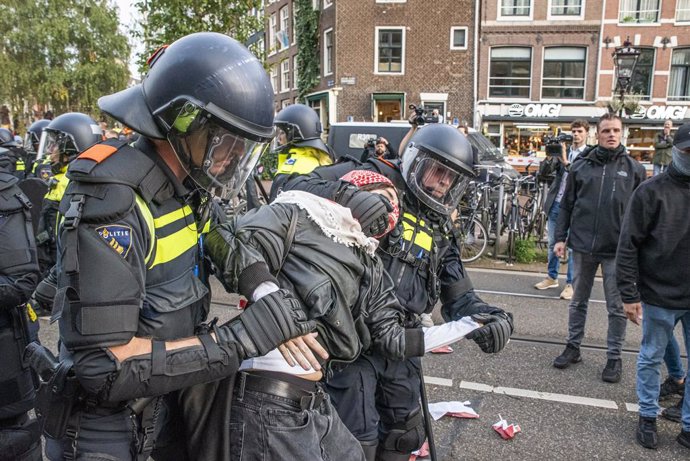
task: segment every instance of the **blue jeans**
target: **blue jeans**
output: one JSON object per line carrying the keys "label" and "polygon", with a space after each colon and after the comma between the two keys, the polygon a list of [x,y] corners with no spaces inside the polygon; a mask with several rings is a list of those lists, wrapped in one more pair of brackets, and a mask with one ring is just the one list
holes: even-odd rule
{"label": "blue jeans", "polygon": [[[637,364],[637,391],[640,408],[640,417],[656,418],[659,411],[658,398],[660,390],[661,376],[661,366],[663,357],[676,323],[680,319],[687,352],[690,354],[690,310],[673,310],[643,303],[642,342]],[[685,386],[684,401],[682,409],[682,426],[684,431],[690,431],[690,386]]]}
{"label": "blue jeans", "polygon": [[[555,244],[555,232],[560,208],[560,204],[554,201],[548,213],[547,223],[548,233],[548,257],[547,264],[548,276],[552,279],[557,280],[559,273],[559,259],[553,251]],[[573,278],[573,258],[569,256],[567,265],[566,284],[572,284]]]}
{"label": "blue jeans", "polygon": [[[680,348],[678,342],[672,334],[666,349],[663,360],[668,370],[669,375],[674,379],[678,381],[684,378],[686,373],[683,368],[682,361],[680,355]],[[679,323],[677,319],[676,324]]]}

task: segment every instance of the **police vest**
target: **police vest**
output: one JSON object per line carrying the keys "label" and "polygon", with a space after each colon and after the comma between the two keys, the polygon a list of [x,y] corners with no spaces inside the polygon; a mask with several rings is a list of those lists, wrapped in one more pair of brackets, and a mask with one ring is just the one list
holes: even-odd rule
{"label": "police vest", "polygon": [[[191,207],[176,195],[168,178],[152,159],[121,141],[109,140],[89,148],[70,164],[68,171],[70,183],[61,205],[62,225],[65,229],[63,272],[69,275],[68,287],[79,293],[80,305],[74,306],[74,300],[58,299],[65,287],[58,291],[55,306],[68,311],[68,318],[78,309],[82,320],[78,328],[66,322],[60,324],[62,339],[72,348],[87,347],[112,341],[127,341],[132,335],[151,336],[164,340],[192,336],[196,324],[205,319],[210,302],[206,271],[202,270],[201,235],[208,231],[209,223],[199,224]],[[91,305],[84,299],[98,299],[97,287],[81,286],[78,279],[79,266],[75,251],[70,251],[70,246],[84,252],[83,244],[75,246],[78,229],[73,227],[75,220],[91,224],[107,245],[90,245],[87,249],[90,258],[98,258],[98,252],[112,250],[125,257],[132,243],[132,229],[120,224],[111,224],[114,216],[122,215],[123,202],[127,214],[135,207],[140,217],[140,232],[146,236],[144,267],[137,269],[144,272],[143,306],[136,300],[112,310],[96,303]],[[137,279],[131,275],[132,266],[122,267],[112,267],[111,281],[103,283],[138,284]],[[133,204],[129,190],[135,191]],[[85,323],[84,318],[95,319]],[[109,200],[98,200],[106,196]]]}
{"label": "police vest", "polygon": [[309,174],[317,167],[325,165],[329,165],[333,163],[328,153],[322,151],[311,147],[290,147],[287,153],[279,152],[278,159],[278,169],[275,175],[282,174]]}
{"label": "police vest", "polygon": [[[30,371],[23,363],[22,356],[27,343],[28,332],[26,328],[24,307],[10,305],[0,305],[0,349],[2,356],[0,363],[0,420],[22,414],[33,407],[34,390]],[[16,185],[18,179],[11,174],[0,171],[0,275],[7,276],[23,277],[32,272],[38,274],[38,269],[30,214],[28,211],[31,206],[29,200]],[[1,304],[15,303],[7,299],[2,299]]]}

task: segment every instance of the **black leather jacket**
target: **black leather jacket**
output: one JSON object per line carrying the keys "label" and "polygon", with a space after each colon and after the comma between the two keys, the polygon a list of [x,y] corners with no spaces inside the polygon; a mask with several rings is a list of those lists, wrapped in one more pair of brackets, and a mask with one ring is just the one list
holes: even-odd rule
{"label": "black leather jacket", "polygon": [[218,276],[228,291],[241,293],[249,299],[260,283],[277,280],[280,286],[291,291],[304,305],[309,317],[317,321],[318,338],[328,351],[331,359],[348,362],[353,360],[362,352],[367,350],[396,360],[423,354],[423,334],[421,329],[403,329],[403,311],[394,294],[392,282],[384,270],[379,258],[367,254],[362,248],[346,246],[327,237],[298,205],[286,203],[276,203],[253,210],[231,222],[213,228],[206,238],[205,244],[220,272]]}
{"label": "black leather jacket", "polygon": [[407,187],[399,168],[400,160],[370,159],[363,163],[350,159],[331,165],[317,168],[309,175],[292,175],[283,185],[284,190],[304,190],[336,201],[343,190],[352,185],[338,179],[348,172],[356,169],[373,170],[389,178],[395,185],[401,198],[401,219],[396,228],[384,238],[377,252],[383,261],[384,266],[394,283],[396,296],[407,312],[409,320],[414,320],[417,314],[431,311],[439,299],[442,303],[442,316],[448,321],[481,312],[503,312],[499,308],[488,305],[476,295],[468,275],[460,259],[459,247],[447,218],[434,213],[418,201]]}

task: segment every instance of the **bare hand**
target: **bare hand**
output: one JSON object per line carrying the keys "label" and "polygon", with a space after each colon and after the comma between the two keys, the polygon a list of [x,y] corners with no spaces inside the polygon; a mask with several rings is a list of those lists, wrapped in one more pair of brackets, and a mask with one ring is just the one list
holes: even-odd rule
{"label": "bare hand", "polygon": [[287,341],[279,346],[278,349],[281,353],[288,364],[293,367],[298,364],[305,370],[311,370],[320,371],[321,367],[318,360],[314,355],[314,352],[324,360],[328,359],[328,352],[316,341],[317,333],[313,332]]}
{"label": "bare hand", "polygon": [[637,325],[640,325],[642,320],[642,307],[641,303],[637,302],[638,303],[624,303],[624,311],[628,320],[629,320]]}
{"label": "bare hand", "polygon": [[564,256],[566,247],[565,242],[557,242],[554,246],[553,252],[559,258]]}

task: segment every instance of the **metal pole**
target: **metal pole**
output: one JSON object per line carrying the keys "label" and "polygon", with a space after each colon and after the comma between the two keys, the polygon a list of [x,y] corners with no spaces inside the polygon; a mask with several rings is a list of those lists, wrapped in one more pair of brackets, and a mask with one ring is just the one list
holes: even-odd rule
{"label": "metal pole", "polygon": [[420,358],[420,389],[425,428],[428,441],[430,457],[431,461],[437,461],[436,451],[430,414],[428,408],[428,401],[424,379],[424,376],[422,364],[422,358]]}

